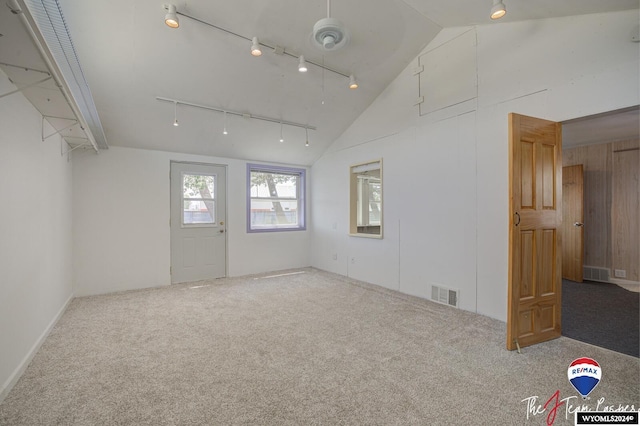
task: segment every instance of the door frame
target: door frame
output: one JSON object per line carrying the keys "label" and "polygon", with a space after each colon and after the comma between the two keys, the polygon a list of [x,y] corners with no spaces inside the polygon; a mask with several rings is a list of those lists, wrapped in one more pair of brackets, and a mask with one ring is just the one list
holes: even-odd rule
{"label": "door frame", "polygon": [[169,208],[169,233],[170,239],[169,244],[170,272],[170,281],[173,285],[172,270],[172,264],[171,223],[172,219],[171,212],[171,174],[172,164],[180,164],[202,166],[206,166],[219,167],[225,169],[225,183],[224,187],[225,191],[225,205],[224,209],[225,217],[225,235],[224,239],[225,261],[225,277],[229,277],[229,255],[228,244],[229,236],[228,238],[229,228],[228,200],[229,182],[229,168],[227,164],[199,162],[175,160],[169,160],[169,198],[168,202]]}

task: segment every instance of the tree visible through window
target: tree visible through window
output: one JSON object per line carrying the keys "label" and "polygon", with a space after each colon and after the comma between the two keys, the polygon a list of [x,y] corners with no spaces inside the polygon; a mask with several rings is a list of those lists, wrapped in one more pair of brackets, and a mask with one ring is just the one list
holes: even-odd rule
{"label": "tree visible through window", "polygon": [[248,164],[248,232],[274,231],[285,230],[300,230],[305,229],[304,217],[304,183],[305,173],[304,169],[298,169]]}
{"label": "tree visible through window", "polygon": [[183,173],[182,177],[183,181],[183,225],[193,225],[214,224],[216,220],[215,203],[215,176],[211,175],[191,174]]}

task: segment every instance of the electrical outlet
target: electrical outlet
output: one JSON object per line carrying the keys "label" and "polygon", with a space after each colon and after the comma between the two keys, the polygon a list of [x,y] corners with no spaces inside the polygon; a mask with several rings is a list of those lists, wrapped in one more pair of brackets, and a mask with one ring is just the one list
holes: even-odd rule
{"label": "electrical outlet", "polygon": [[616,269],[614,269],[614,276],[617,278],[626,278],[626,270]]}

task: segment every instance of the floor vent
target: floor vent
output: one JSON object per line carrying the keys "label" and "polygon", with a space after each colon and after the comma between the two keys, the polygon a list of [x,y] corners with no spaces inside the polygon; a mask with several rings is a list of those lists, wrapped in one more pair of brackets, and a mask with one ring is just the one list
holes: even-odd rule
{"label": "floor vent", "polygon": [[450,289],[437,285],[432,285],[431,299],[436,302],[444,304],[451,306],[458,307],[459,294],[458,290],[454,290]]}
{"label": "floor vent", "polygon": [[588,266],[583,266],[583,279],[591,281],[610,282],[610,273],[609,269],[605,268],[592,267]]}

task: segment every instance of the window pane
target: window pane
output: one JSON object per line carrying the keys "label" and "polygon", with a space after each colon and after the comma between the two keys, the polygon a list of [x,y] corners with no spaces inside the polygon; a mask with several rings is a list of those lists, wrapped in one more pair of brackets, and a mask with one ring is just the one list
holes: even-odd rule
{"label": "window pane", "polygon": [[215,197],[214,191],[215,185],[215,176],[207,175],[185,174],[183,176],[183,198],[197,198],[214,199]]}
{"label": "window pane", "polygon": [[212,224],[216,223],[215,204],[215,175],[188,174],[183,172],[183,225],[206,224]]}
{"label": "window pane", "polygon": [[380,225],[381,199],[381,185],[379,182],[369,181],[369,225]]}
{"label": "window pane", "polygon": [[268,172],[251,172],[251,198],[286,198],[295,199],[297,196],[297,188],[298,176],[287,174],[283,174]]}
{"label": "window pane", "polygon": [[268,201],[252,200],[250,213],[252,227],[261,228],[268,227],[298,227],[298,222],[297,201]]}
{"label": "window pane", "polygon": [[194,200],[184,200],[183,219],[183,224],[187,225],[192,224],[213,224],[216,222],[215,207],[215,201],[211,200],[202,201]]}
{"label": "window pane", "polygon": [[304,169],[282,168],[262,169],[257,165],[248,165],[248,231],[288,230],[295,229],[305,229],[304,222],[304,193]]}

